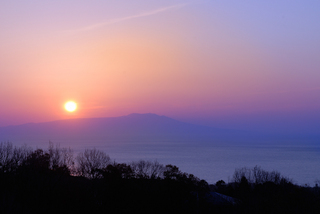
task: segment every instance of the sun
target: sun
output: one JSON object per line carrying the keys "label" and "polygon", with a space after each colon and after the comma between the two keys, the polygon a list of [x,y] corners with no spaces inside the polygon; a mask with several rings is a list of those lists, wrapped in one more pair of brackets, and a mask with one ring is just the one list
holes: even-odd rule
{"label": "sun", "polygon": [[66,111],[70,112],[74,112],[77,108],[77,104],[73,101],[69,101],[65,103],[64,107],[66,110]]}

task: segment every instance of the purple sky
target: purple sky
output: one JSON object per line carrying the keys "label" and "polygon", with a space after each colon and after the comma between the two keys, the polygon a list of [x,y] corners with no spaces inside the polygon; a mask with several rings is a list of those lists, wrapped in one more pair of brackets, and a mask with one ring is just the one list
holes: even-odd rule
{"label": "purple sky", "polygon": [[[320,2],[316,1],[281,0],[273,1],[226,1],[192,0],[188,1],[176,0],[152,1],[146,0],[92,1],[37,1],[33,0],[19,1],[5,1],[0,2],[0,57],[0,126],[82,117],[109,117],[126,115],[132,113],[154,113],[193,123],[228,128],[291,133],[320,133],[320,127]],[[78,105],[78,109],[72,113],[66,112],[63,107],[68,100],[74,100]]]}

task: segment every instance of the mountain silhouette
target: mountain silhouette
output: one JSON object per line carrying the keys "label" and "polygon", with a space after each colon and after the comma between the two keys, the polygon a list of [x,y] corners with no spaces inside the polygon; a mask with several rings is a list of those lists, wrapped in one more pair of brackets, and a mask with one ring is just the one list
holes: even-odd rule
{"label": "mountain silhouette", "polygon": [[14,126],[0,127],[0,141],[19,141],[23,140],[27,141],[38,140],[43,140],[47,142],[49,140],[57,141],[66,140],[101,140],[124,141],[143,141],[182,140],[192,140],[215,139],[230,136],[239,132],[233,130],[221,129],[185,123],[165,116],[161,116],[154,114],[130,114],[130,115],[118,117],[94,118],[83,118],[62,120],[40,123],[31,123]]}

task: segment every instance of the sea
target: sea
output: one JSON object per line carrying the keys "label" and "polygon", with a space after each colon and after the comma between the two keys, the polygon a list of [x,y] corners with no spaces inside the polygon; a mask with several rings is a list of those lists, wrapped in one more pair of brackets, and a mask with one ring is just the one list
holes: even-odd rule
{"label": "sea", "polygon": [[[67,141],[52,141],[56,144],[60,144],[60,147],[70,147],[76,153],[89,149],[95,148],[107,153],[113,161],[120,163],[128,163],[141,160],[152,161],[157,161],[162,164],[170,164],[178,166],[180,171],[195,175],[199,178],[205,180],[210,184],[214,184],[221,179],[227,182],[231,182],[235,170],[245,167],[250,168],[258,166],[267,171],[278,171],[282,176],[292,180],[293,183],[305,186],[315,186],[316,183],[320,184],[320,145],[312,144],[312,145],[280,143],[275,144],[269,143],[262,143],[258,144],[246,143],[203,142],[159,141],[134,142],[136,141],[116,141],[112,142],[96,141],[92,142],[82,141],[73,142]],[[34,148],[41,148],[45,149],[49,146],[48,142],[23,142]]]}

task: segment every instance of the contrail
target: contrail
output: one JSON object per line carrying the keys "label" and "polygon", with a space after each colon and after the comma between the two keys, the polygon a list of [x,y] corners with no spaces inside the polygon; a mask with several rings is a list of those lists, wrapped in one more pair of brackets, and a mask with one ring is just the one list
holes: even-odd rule
{"label": "contrail", "polygon": [[135,15],[125,17],[114,19],[109,20],[104,22],[98,23],[85,27],[75,30],[73,31],[87,31],[99,28],[104,26],[113,24],[124,21],[141,17],[144,17],[153,15],[164,12],[171,9],[184,7],[185,6],[189,4],[187,2],[186,4],[182,4],[174,5],[147,12],[145,12]]}

